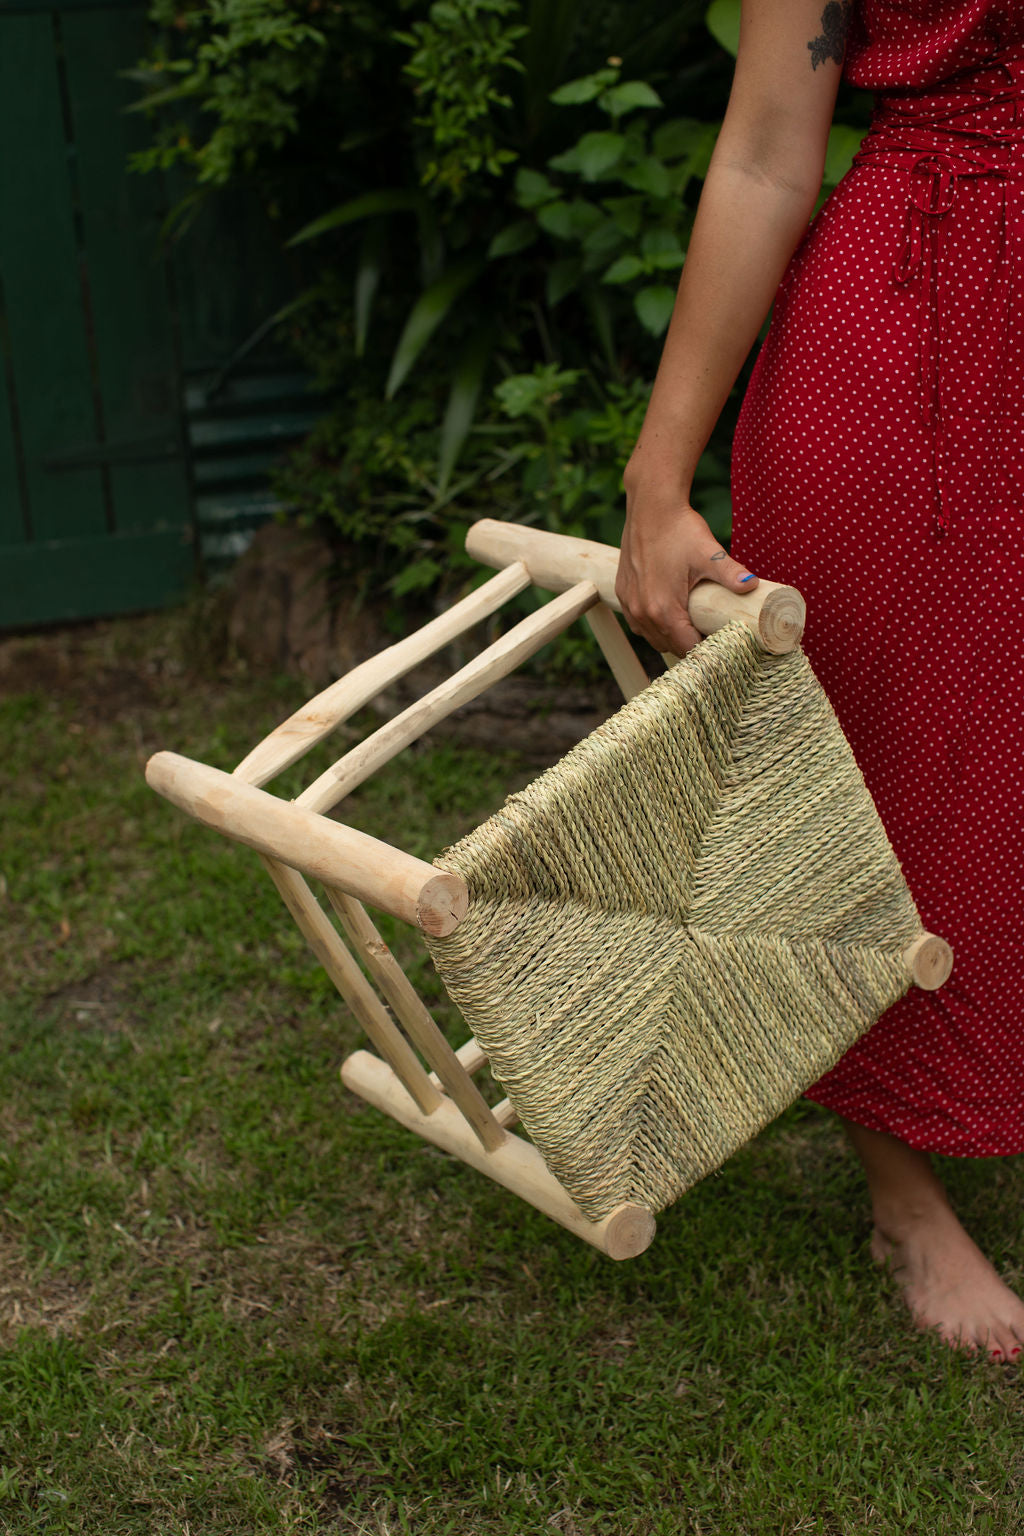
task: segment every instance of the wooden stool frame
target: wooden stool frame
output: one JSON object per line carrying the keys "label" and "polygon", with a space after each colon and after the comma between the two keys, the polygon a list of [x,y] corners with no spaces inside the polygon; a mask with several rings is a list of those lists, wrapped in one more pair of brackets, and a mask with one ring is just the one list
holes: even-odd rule
{"label": "wooden stool frame", "polygon": [[[150,786],[200,822],[257,851],[300,930],[377,1052],[357,1050],[344,1061],[340,1076],[351,1090],[419,1135],[495,1180],[613,1259],[633,1257],[650,1245],[656,1228],[652,1211],[624,1204],[596,1223],[582,1213],[528,1141],[515,1133],[516,1113],[507,1100],[490,1109],[474,1080],[487,1058],[473,1037],[453,1050],[364,910],[367,903],[442,938],[453,931],[469,909],[465,882],[325,814],[411,742],[502,678],[581,617],[585,619],[626,699],[647,686],[648,678],[614,613],[618,551],[608,546],[487,520],[471,527],[466,548],[480,562],[496,567],[499,573],[437,618],[332,684],[275,729],[229,774],[170,752],[156,753],[145,769]],[[261,788],[396,680],[492,614],[531,584],[559,595],[513,627],[461,669],[343,755],[292,802],[284,801]],[[711,582],[701,582],[691,592],[690,615],[704,635],[739,617],[755,629],[767,649],[779,654],[799,644],[805,609],[797,591],[763,580],[752,594],[737,595]],[[942,940],[918,940],[914,977],[923,985],[936,986],[947,966]],[[335,923],[313,894],[305,875],[322,882]]]}

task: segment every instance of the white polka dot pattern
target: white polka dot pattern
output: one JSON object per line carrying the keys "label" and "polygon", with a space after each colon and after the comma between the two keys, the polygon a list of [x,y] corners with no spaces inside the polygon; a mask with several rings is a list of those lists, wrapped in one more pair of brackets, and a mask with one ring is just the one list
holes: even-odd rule
{"label": "white polka dot pattern", "polygon": [[[984,69],[928,94],[928,112],[920,116],[920,92],[887,91],[868,150],[821,211],[790,265],[742,410],[734,447],[734,553],[749,569],[799,587],[809,602],[805,648],[851,742],[927,928],[950,940],[957,958],[951,980],[936,993],[910,990],[808,1095],[854,1121],[928,1150],[965,1157],[1024,1152],[1024,1029],[1017,974],[1024,965],[1024,788],[1020,723],[1024,715],[1024,609],[1019,547],[1024,519],[1024,49],[1005,48],[1010,31],[1024,32],[1024,9],[934,0],[863,0],[848,71],[858,84],[933,87],[935,56],[947,73],[988,60]],[[943,210],[921,216],[921,258],[907,276],[915,199]],[[920,161],[926,155],[941,161],[949,178],[920,197]],[[894,140],[890,118],[908,103],[921,141]]]}

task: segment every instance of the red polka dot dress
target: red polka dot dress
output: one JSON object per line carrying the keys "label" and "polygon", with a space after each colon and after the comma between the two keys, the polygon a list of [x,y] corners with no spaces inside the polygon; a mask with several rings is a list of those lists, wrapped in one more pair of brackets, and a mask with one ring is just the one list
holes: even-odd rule
{"label": "red polka dot dress", "polygon": [[1024,4],[981,0],[859,0],[845,70],[850,81],[877,92],[874,122],[854,166],[815,219],[787,271],[741,413],[734,449],[734,554],[752,570],[799,587],[809,602],[805,649],[844,727],[927,927],[949,939],[956,955],[952,979],[935,994],[911,989],[808,1095],[858,1124],[894,1134],[914,1147],[962,1157],[1024,1152],[1024,537]]}

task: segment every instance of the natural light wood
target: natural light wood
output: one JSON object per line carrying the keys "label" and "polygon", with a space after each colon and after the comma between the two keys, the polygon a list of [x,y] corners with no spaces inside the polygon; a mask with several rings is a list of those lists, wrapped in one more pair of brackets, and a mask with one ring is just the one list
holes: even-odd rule
{"label": "natural light wood", "polygon": [[465,1116],[483,1146],[492,1151],[503,1143],[505,1121],[491,1111],[469,1073],[441,1031],[360,903],[336,887],[327,886],[326,893],[357,955],[362,959],[377,986],[412,1042],[435,1071],[430,1080],[441,1085]]}
{"label": "natural light wood", "polygon": [[316,956],[364,1031],[416,1104],[418,1113],[429,1117],[443,1103],[443,1096],[431,1082],[417,1056],[391,1019],[301,875],[286,865],[270,858],[263,858],[264,863],[287,907]]}
{"label": "natural light wood", "polygon": [[954,961],[953,950],[946,940],[932,934],[924,934],[905,950],[904,957],[913,976],[914,984],[923,990],[935,990],[944,984],[952,972]]}
{"label": "natural light wood", "polygon": [[234,775],[253,785],[262,785],[299,759],[308,750],[395,681],[464,632],[491,615],[530,584],[530,575],[521,563],[512,563],[475,591],[417,631],[354,668],[297,710],[246,756],[234,771]]}
{"label": "natural light wood", "polygon": [[613,612],[605,603],[598,603],[586,613],[585,617],[625,699],[630,699],[647,687],[650,680],[634,649]]}
{"label": "natural light wood", "polygon": [[485,1152],[454,1104],[445,1099],[432,1114],[423,1114],[387,1064],[366,1051],[357,1051],[347,1058],[341,1069],[342,1079],[351,1090],[422,1137],[449,1152],[496,1181],[613,1259],[626,1259],[642,1253],[652,1242],[656,1227],[654,1216],[643,1206],[621,1205],[601,1222],[589,1222],[548,1169],[534,1146],[517,1135],[509,1135],[495,1152]]}
{"label": "natural light wood", "polygon": [[441,938],[452,933],[469,906],[465,882],[366,834],[280,800],[221,771],[170,752],[160,752],[150,759],[145,774],[151,787],[204,824],[260,852],[315,877]]}
{"label": "natural light wood", "polygon": [[476,658],[346,754],[297,797],[295,806],[321,812],[331,809],[399,752],[441,720],[503,678],[552,639],[598,601],[597,588],[585,579],[520,622]]}
{"label": "natural light wood", "polygon": [[[456,1056],[460,1063],[470,1075],[474,1075],[486,1065],[488,1060],[487,1055],[474,1036],[470,1036],[456,1051]],[[432,1072],[431,1079],[438,1088],[442,1086],[440,1079]]]}
{"label": "natural light wood", "polygon": [[[621,608],[614,593],[620,551],[612,546],[489,519],[476,522],[467,533],[466,550],[482,563],[501,568],[520,561],[526,564],[534,583],[550,591],[562,591],[584,579],[595,582],[603,602],[618,612]],[[706,636],[738,617],[755,629],[766,649],[778,654],[795,649],[803,632],[806,608],[799,591],[761,578],[755,590],[741,595],[705,579],[690,590],[689,610],[694,626]]]}

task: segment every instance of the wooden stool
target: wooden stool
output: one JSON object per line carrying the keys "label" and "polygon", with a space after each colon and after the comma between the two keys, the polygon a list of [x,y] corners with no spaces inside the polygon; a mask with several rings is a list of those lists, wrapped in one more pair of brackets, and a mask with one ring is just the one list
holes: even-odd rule
{"label": "wooden stool", "polygon": [[[341,1068],[345,1085],[419,1135],[482,1171],[614,1259],[636,1256],[650,1244],[655,1230],[654,1210],[629,1199],[597,1218],[588,1217],[547,1166],[537,1147],[513,1130],[519,1116],[507,1099],[490,1109],[474,1080],[488,1059],[475,1037],[453,1050],[366,914],[364,902],[415,925],[435,944],[453,934],[470,909],[467,881],[328,817],[327,812],[425,731],[507,675],[581,616],[585,618],[627,701],[646,688],[649,680],[614,614],[618,551],[603,545],[484,520],[469,530],[467,549],[500,573],[425,627],[366,662],[323,691],[271,733],[229,774],[169,752],[156,753],[145,770],[149,785],[196,819],[258,852],[295,921],[376,1050],[351,1054]],[[531,584],[558,594],[452,676],[345,754],[290,803],[261,788],[402,675],[500,608]],[[805,619],[802,599],[793,589],[762,580],[756,592],[740,596],[707,581],[691,592],[690,614],[703,635],[712,634],[738,618],[753,630],[765,652],[780,656],[797,648]],[[917,935],[906,951],[906,984],[937,987],[948,975],[953,959],[944,941],[923,933],[917,923]],[[303,876],[321,881],[330,906],[325,912]]]}

